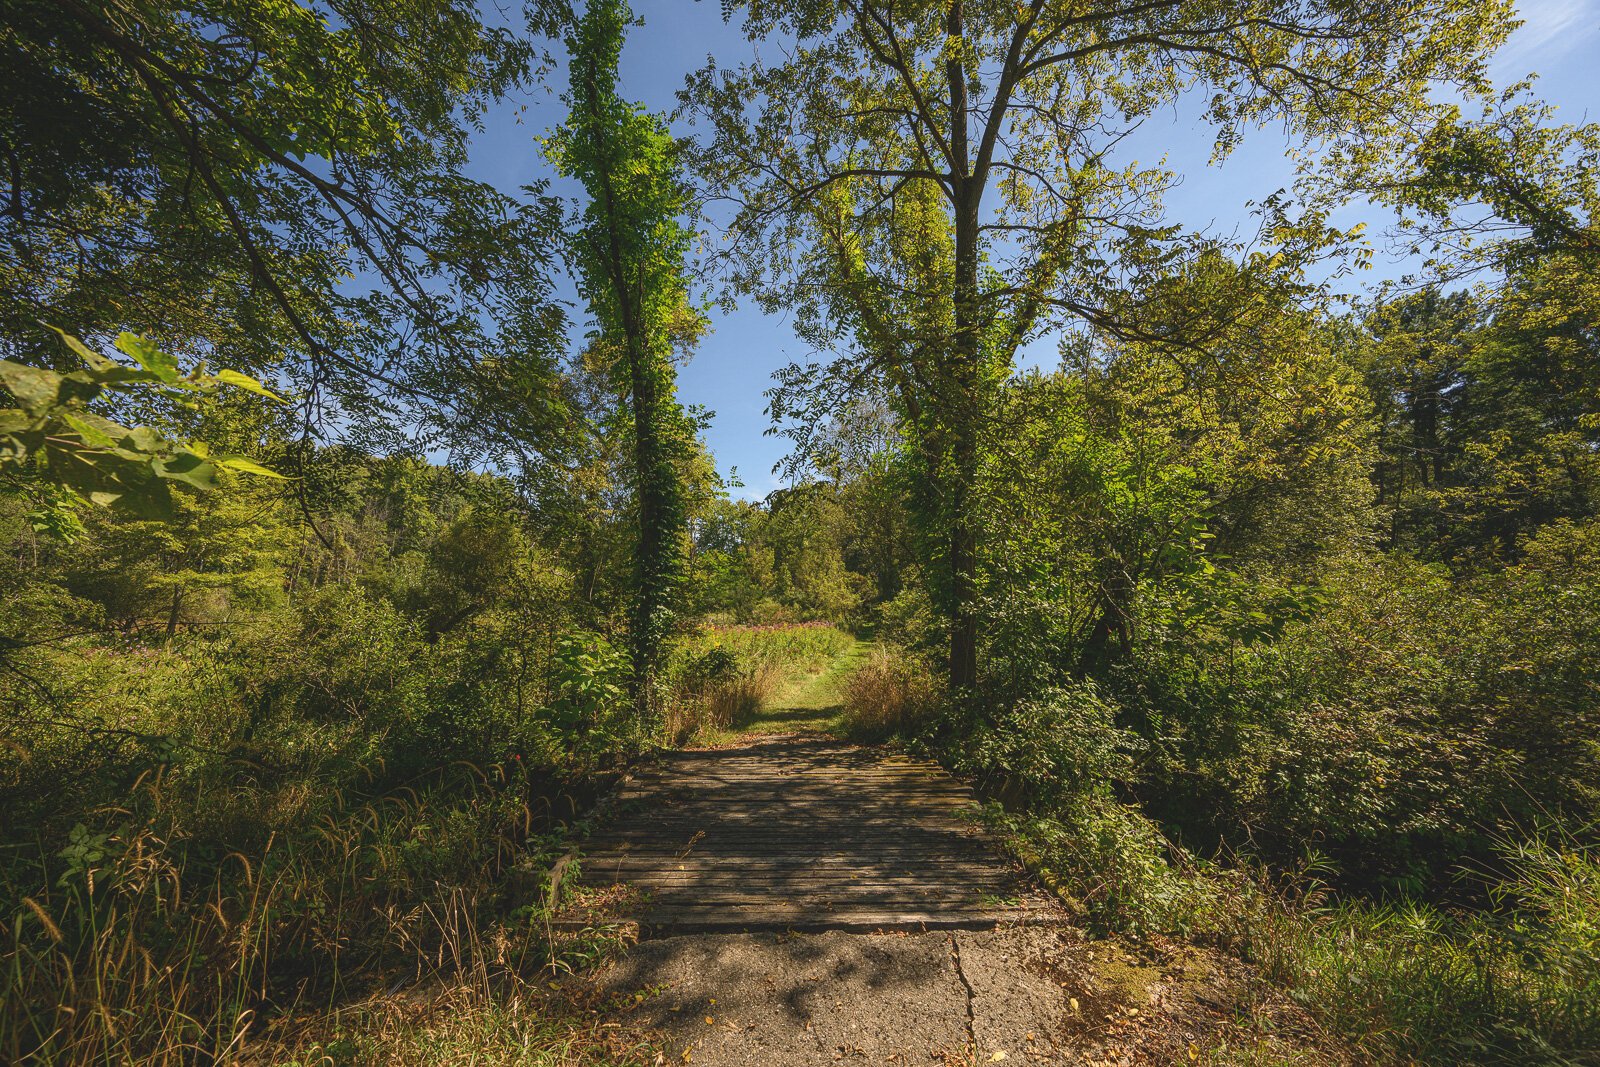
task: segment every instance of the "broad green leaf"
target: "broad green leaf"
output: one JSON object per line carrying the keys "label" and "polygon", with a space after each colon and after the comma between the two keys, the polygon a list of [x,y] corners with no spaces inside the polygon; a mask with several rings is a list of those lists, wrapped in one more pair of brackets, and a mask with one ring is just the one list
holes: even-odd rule
{"label": "broad green leaf", "polygon": [[22,433],[36,426],[36,419],[23,409],[15,408],[0,409],[0,434],[9,434]]}
{"label": "broad green leaf", "polygon": [[104,370],[117,366],[113,361],[87,347],[76,337],[57,327],[46,323],[47,327],[56,333],[72,352],[76,354],[95,370]]}
{"label": "broad green leaf", "polygon": [[137,453],[155,454],[167,451],[171,444],[157,431],[149,427],[133,427],[122,440],[123,446]]}
{"label": "broad green leaf", "polygon": [[215,488],[216,464],[191,453],[183,452],[169,459],[153,461],[152,466],[161,477],[181,481],[202,490]]}
{"label": "broad green leaf", "polygon": [[60,395],[63,376],[55,372],[39,368],[30,367],[7,360],[0,360],[0,382],[31,412],[37,415],[56,402]]}
{"label": "broad green leaf", "polygon": [[257,380],[240,372],[229,369],[223,369],[216,373],[215,378],[219,381],[233,386],[271,399],[281,403],[285,402],[282,398],[265,387]]}
{"label": "broad green leaf", "polygon": [[223,456],[216,459],[217,464],[228,469],[261,476],[287,480],[287,476],[281,474],[246,457],[240,456]]}
{"label": "broad green leaf", "polygon": [[150,339],[124,331],[116,340],[116,348],[133,358],[141,367],[153,374],[161,381],[168,384],[176,384],[180,378],[180,370],[175,358],[164,351]]}
{"label": "broad green leaf", "polygon": [[[90,446],[103,448],[113,445],[123,434],[119,432],[115,438],[106,432],[102,425],[107,421],[85,412],[76,413],[70,412],[62,412],[62,419]],[[114,424],[108,424],[119,430]]]}

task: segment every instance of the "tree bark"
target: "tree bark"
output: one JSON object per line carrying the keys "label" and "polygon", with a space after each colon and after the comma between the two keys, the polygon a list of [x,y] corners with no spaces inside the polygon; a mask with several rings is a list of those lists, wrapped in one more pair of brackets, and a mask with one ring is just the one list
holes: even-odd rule
{"label": "tree bark", "polygon": [[977,197],[964,182],[957,200],[954,313],[956,329],[950,356],[949,391],[944,405],[949,434],[946,484],[949,568],[949,673],[952,688],[958,692],[976,687],[978,624],[975,609],[977,590],[977,539],[971,512],[971,495],[977,478],[981,397],[978,308]]}
{"label": "tree bark", "polygon": [[[978,265],[979,213],[985,174],[973,168],[968,131],[967,75],[958,57],[946,60],[946,81],[950,96],[951,189],[954,221],[953,309],[955,329],[946,376],[948,387],[944,405],[949,434],[947,496],[949,574],[949,673],[951,688],[960,695],[976,688],[978,623],[975,611],[977,587],[976,535],[969,510],[977,472],[978,429],[981,407],[979,276]],[[952,0],[945,28],[952,39],[964,36],[963,0]]]}
{"label": "tree bark", "polygon": [[175,587],[169,611],[166,627],[166,639],[169,643],[174,639],[180,616],[183,596],[182,590]]}

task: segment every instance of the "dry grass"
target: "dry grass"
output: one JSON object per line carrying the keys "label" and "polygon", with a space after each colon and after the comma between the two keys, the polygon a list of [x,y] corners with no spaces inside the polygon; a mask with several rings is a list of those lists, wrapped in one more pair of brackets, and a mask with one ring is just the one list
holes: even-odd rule
{"label": "dry grass", "polygon": [[[563,944],[550,936],[538,906],[507,910],[505,882],[528,863],[543,870],[537,839],[526,834],[536,820],[512,768],[463,768],[432,788],[407,788],[361,804],[335,804],[297,834],[269,833],[262,847],[237,850],[219,858],[192,846],[195,811],[175,818],[182,788],[156,774],[131,791],[127,810],[94,813],[101,832],[79,825],[62,853],[42,858],[34,881],[0,935],[0,1061],[23,1064],[186,1064],[244,1059],[289,1019],[339,1018],[331,1008],[362,989],[431,983],[477,991],[477,1020],[496,1029],[480,1040],[502,1043],[551,1032],[551,1047],[583,1045],[582,1034],[518,1016],[521,978],[582,966],[607,948],[601,935]],[[476,1025],[470,1012],[440,1022],[458,1035]],[[382,1062],[454,1062],[462,1057],[421,1054]],[[580,1059],[522,1056],[499,1062],[586,1062]],[[378,1062],[328,1056],[326,1049],[304,1063]],[[283,797],[257,796],[257,818]]]}
{"label": "dry grass", "polygon": [[545,977],[534,981],[511,977],[491,984],[476,975],[448,982],[430,982],[380,995],[279,1028],[245,1049],[239,1063],[253,1067],[483,1067],[494,1065],[525,1067],[641,1067],[659,1063],[655,1048],[605,1018],[605,1007],[582,989],[571,990]]}
{"label": "dry grass", "polygon": [[920,661],[897,649],[880,646],[873,650],[867,660],[849,679],[844,688],[845,722],[848,733],[864,738],[882,738],[905,731],[915,720],[938,702],[941,695],[937,679]]}
{"label": "dry grass", "polygon": [[784,672],[774,663],[760,663],[749,671],[732,677],[707,681],[680,692],[667,712],[667,731],[674,744],[681,744],[698,735],[734,728],[755,718],[781,687]]}

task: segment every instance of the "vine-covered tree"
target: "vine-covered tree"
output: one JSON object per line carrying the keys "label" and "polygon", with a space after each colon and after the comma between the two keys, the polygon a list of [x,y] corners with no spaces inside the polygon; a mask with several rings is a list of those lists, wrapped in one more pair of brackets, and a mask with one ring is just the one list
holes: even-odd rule
{"label": "vine-covered tree", "polygon": [[686,560],[686,494],[683,471],[693,430],[676,398],[675,346],[693,340],[702,320],[689,306],[684,263],[691,233],[679,220],[689,204],[680,172],[679,149],[660,119],[622,98],[617,92],[617,67],[630,14],[625,0],[593,0],[570,38],[569,122],[552,143],[552,154],[563,172],[582,181],[589,199],[571,246],[583,293],[597,325],[592,340],[628,413],[637,537],[630,609],[630,639],[636,702],[645,711],[677,614]]}

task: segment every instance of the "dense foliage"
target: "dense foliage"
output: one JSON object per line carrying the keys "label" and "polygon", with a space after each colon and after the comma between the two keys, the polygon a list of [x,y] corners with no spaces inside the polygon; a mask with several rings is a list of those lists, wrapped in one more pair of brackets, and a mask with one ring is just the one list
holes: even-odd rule
{"label": "dense foliage", "polygon": [[[854,736],[921,748],[978,783],[1017,851],[1097,929],[1188,936],[1241,955],[1374,1061],[1579,1064],[1600,1042],[1600,131],[1556,126],[1525,84],[1496,95],[1483,64],[1510,28],[1501,3],[1132,3],[726,3],[771,59],[705,68],[683,90],[704,140],[684,141],[617,90],[629,6],[532,2],[515,28],[464,2],[22,0],[0,28],[0,149],[9,169],[0,283],[0,1058],[42,1062],[384,1059],[384,1041],[340,1032],[337,1009],[294,1030],[287,1019],[426,975],[459,979],[507,1043],[578,1040],[616,1062],[649,1057],[567,1019],[531,978],[614,949],[607,931],[564,939],[549,925],[573,831],[615,775],[659,746],[726,737],[799,681],[842,693]],[[786,486],[759,502],[732,499],[699,435],[712,415],[678,402],[676,365],[709,323],[689,297],[720,268],[728,293],[788,311],[819,358],[778,371],[770,412],[795,445]],[[1258,205],[1259,233],[1235,243],[1169,225],[1159,199],[1179,174],[1109,162],[1127,126],[1201,91],[1220,157],[1269,120],[1298,138],[1306,164],[1295,192]],[[568,49],[567,121],[543,145],[576,194],[564,205],[535,183],[511,194],[466,176],[474,128],[517,87],[539,82],[553,40]],[[1369,257],[1330,214],[1353,194],[1394,209],[1421,273],[1354,306],[1330,289]],[[721,251],[696,263],[698,206],[731,199]],[[575,279],[592,331],[575,347],[554,287],[563,269]],[[1044,340],[1060,352],[1055,369],[1018,371],[1017,353]]]}

